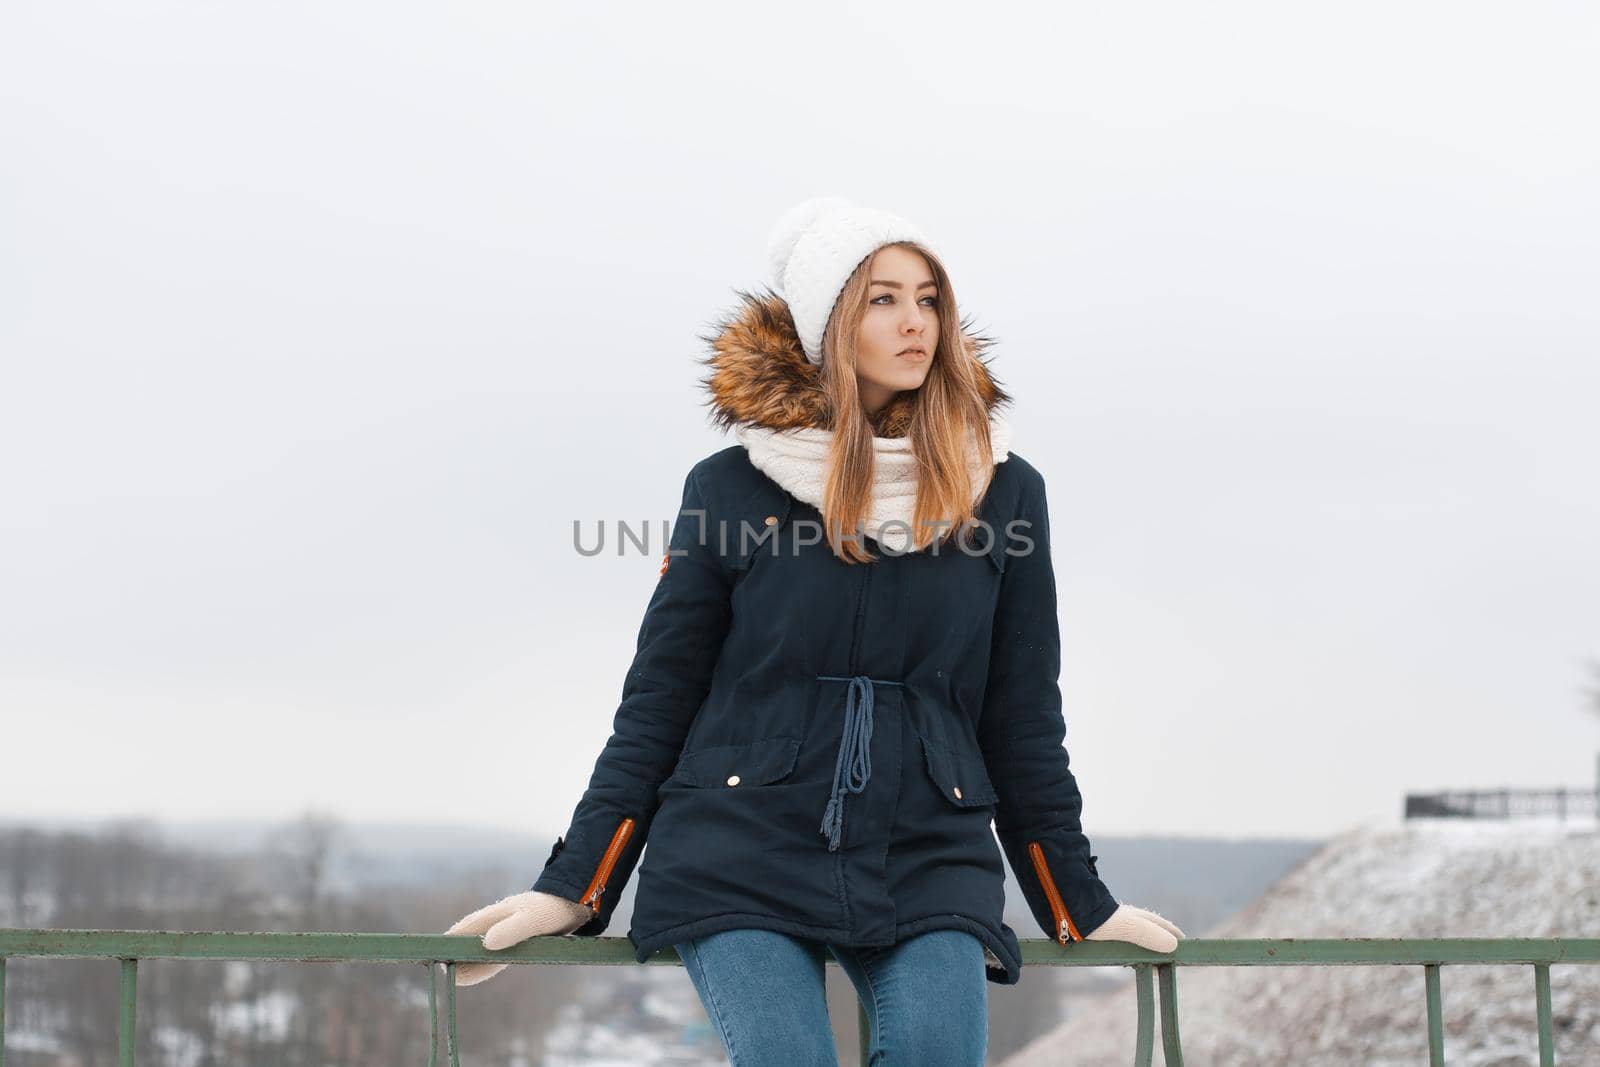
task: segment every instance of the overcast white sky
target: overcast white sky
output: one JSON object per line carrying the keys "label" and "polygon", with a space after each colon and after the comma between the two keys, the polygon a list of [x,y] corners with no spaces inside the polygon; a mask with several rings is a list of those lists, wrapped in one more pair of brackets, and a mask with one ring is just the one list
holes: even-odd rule
{"label": "overcast white sky", "polygon": [[999,340],[993,370],[1016,395],[1014,447],[1049,483],[1062,614],[1068,742],[1090,833],[1317,834],[1397,818],[1406,789],[1592,783],[1600,719],[1583,708],[1588,659],[1600,657],[1600,313],[1600,16],[1591,5],[1336,4],[992,5],[578,5],[10,3],[0,11],[0,805],[4,815],[288,816],[315,804],[347,816],[563,829],[606,738],[660,555],[578,556],[572,521],[670,519],[688,466],[734,440],[709,429],[698,386],[699,333],[762,275],[768,226],[799,198],[837,193],[911,217],[945,248],[963,311]]}

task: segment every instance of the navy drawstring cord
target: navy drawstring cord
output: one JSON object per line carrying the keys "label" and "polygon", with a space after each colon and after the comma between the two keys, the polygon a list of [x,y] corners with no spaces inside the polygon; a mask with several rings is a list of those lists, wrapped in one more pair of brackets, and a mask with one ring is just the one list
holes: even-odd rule
{"label": "navy drawstring cord", "polygon": [[[842,832],[844,793],[861,794],[870,778],[870,742],[872,730],[873,684],[902,685],[901,682],[875,679],[862,675],[847,677],[819,675],[817,679],[827,681],[844,681],[849,683],[842,735],[830,798],[819,831],[828,838],[828,851],[838,851]],[[849,780],[841,784],[847,765],[849,769]]]}

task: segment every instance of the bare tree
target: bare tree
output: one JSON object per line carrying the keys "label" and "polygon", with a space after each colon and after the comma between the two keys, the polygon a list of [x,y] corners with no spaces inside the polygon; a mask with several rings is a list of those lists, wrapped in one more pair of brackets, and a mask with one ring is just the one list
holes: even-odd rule
{"label": "bare tree", "polygon": [[[6,925],[21,927],[30,925],[31,918],[28,907],[30,884],[29,871],[44,851],[40,844],[38,833],[27,826],[0,837],[0,871],[8,872],[9,908],[6,914]],[[35,875],[32,881],[43,882],[42,878]]]}
{"label": "bare tree", "polygon": [[328,872],[334,849],[344,835],[343,822],[334,815],[309,810],[290,824],[271,835],[268,848],[283,864],[282,872],[287,881],[286,889],[295,903],[294,926],[302,931],[319,929],[321,905],[328,889]]}
{"label": "bare tree", "polygon": [[[329,869],[335,846],[344,835],[341,820],[327,813],[309,811],[270,836],[268,851],[278,861],[292,907],[289,923],[294,929],[309,931],[329,928],[338,918],[327,910],[336,904],[328,893]],[[294,1006],[288,1038],[291,1059],[304,1065],[323,1061],[319,1051],[328,1045],[330,1021],[326,1010],[327,972],[319,968],[274,967],[262,974],[273,988],[287,991]]]}

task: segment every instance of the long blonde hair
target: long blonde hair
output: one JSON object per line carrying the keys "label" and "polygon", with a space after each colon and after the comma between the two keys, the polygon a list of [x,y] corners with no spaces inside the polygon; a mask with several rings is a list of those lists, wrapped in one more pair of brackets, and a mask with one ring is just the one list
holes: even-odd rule
{"label": "long blonde hair", "polygon": [[[937,348],[924,383],[914,391],[908,433],[917,462],[918,484],[909,549],[922,550],[938,536],[946,540],[965,531],[976,518],[974,502],[992,479],[992,465],[984,464],[983,485],[974,486],[969,468],[968,434],[974,438],[978,456],[991,455],[988,407],[980,391],[976,356],[965,344],[951,279],[937,256],[916,242],[901,241],[882,247],[901,247],[924,257],[937,285],[940,316]],[[856,268],[843,287],[824,332],[821,384],[831,403],[834,421],[823,509],[828,543],[836,556],[848,563],[875,562],[859,535],[870,506],[874,459],[874,428],[861,405],[857,376],[856,336],[868,304],[870,255]]]}

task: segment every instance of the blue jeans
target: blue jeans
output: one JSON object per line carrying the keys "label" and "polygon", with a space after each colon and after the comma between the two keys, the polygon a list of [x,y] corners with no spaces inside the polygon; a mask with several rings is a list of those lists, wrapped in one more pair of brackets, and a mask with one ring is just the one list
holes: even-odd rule
{"label": "blue jeans", "polygon": [[987,986],[982,942],[966,931],[944,929],[929,931],[889,947],[850,949],[764,929],[734,929],[711,934],[675,945],[733,1067],[838,1067],[825,996],[824,948],[834,956],[855,987],[871,1025],[870,1067],[982,1067],[986,1050],[988,1021]]}

